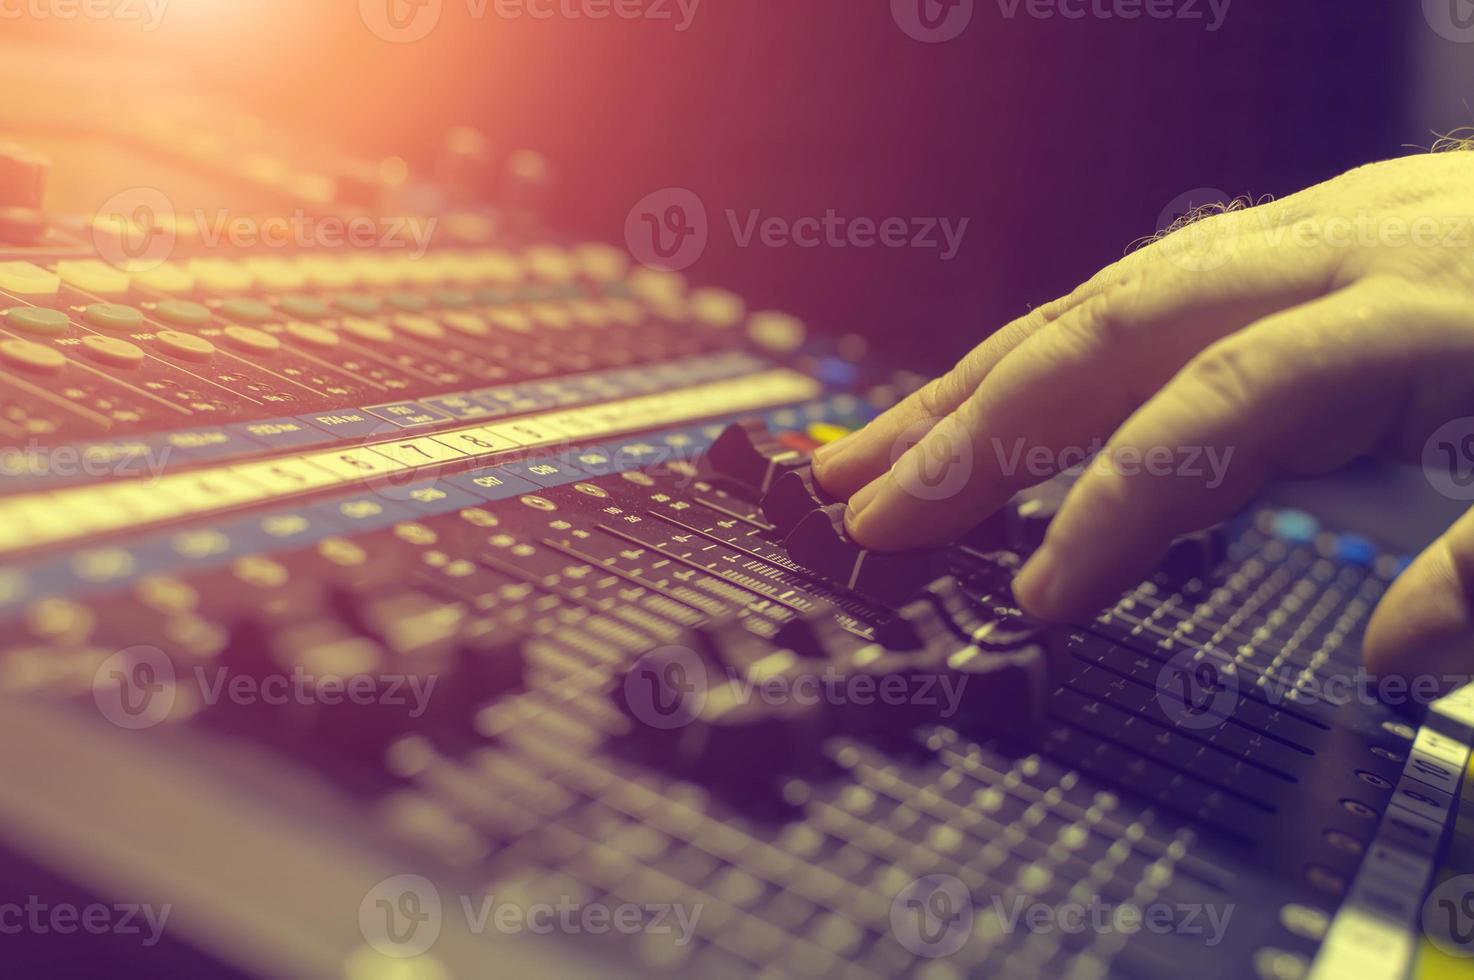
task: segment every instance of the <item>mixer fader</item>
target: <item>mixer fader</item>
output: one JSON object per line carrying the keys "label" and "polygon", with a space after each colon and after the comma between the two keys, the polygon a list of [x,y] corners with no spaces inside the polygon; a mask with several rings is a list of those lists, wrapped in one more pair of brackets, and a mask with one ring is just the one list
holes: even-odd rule
{"label": "mixer fader", "polygon": [[[493,210],[442,213],[423,254],[367,248],[281,250],[210,248],[178,221],[167,256],[119,257],[141,232],[127,215],[47,216],[12,236],[0,264],[0,620],[0,687],[14,706],[1,805],[11,847],[53,856],[61,878],[83,878],[65,856],[111,845],[99,893],[172,894],[167,868],[208,859],[235,860],[236,896],[280,928],[311,930],[316,947],[249,948],[228,938],[241,923],[218,893],[176,901],[177,942],[229,970],[284,976],[493,976],[498,956],[567,956],[566,968],[669,972],[678,975],[1330,977],[1352,956],[1362,977],[1403,975],[1408,931],[1453,813],[1468,750],[1452,729],[1420,728],[1379,704],[1325,697],[1326,681],[1358,669],[1360,631],[1401,561],[1302,512],[1264,508],[1177,544],[1160,569],[1092,620],[1061,626],[1033,622],[1014,605],[1009,580],[1040,540],[1065,486],[1040,486],[948,548],[884,554],[859,549],[809,467],[812,450],[864,424],[919,382],[782,313],[748,311],[740,297],[634,264],[622,250],[499,225]],[[532,955],[503,935],[410,949],[354,924],[367,891],[335,886],[319,836],[453,893],[692,911],[689,934],[536,937]],[[275,825],[255,808],[289,815],[317,869],[312,902],[273,901],[246,869],[291,860],[250,834]],[[107,816],[109,780],[129,770],[117,753],[142,753],[157,794]],[[1058,910],[1108,910],[1105,927],[1065,929]],[[201,809],[213,806],[253,816],[214,837]],[[100,795],[90,825],[72,804],[80,780]]]}

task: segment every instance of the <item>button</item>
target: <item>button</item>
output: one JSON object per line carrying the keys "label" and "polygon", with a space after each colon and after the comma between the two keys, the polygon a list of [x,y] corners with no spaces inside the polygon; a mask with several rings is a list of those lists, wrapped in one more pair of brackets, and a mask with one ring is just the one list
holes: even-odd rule
{"label": "button", "polygon": [[761,499],[761,511],[781,534],[786,534],[811,512],[838,501],[816,483],[808,466],[781,474],[772,487]]}
{"label": "button", "polygon": [[706,325],[724,328],[736,326],[741,322],[746,312],[745,302],[736,294],[724,290],[708,287],[693,291],[689,300],[691,314],[697,321]]}
{"label": "button", "polygon": [[432,294],[435,302],[441,307],[454,308],[462,308],[469,305],[472,300],[471,295],[465,292],[456,290],[437,290]]}
{"label": "button", "polygon": [[17,307],[9,310],[6,316],[7,325],[14,329],[38,335],[53,336],[65,333],[70,323],[68,316],[61,311],[38,307]]}
{"label": "button", "polygon": [[753,314],[747,325],[748,336],[758,345],[779,353],[793,353],[803,346],[806,336],[806,329],[802,321],[790,315],[775,311],[766,311]]}
{"label": "button", "polygon": [[630,263],[629,256],[623,251],[611,245],[600,243],[584,243],[573,249],[582,273],[588,278],[602,282],[615,282],[624,278]]}
{"label": "button", "polygon": [[57,273],[61,280],[75,289],[100,294],[120,294],[128,291],[131,280],[128,274],[97,260],[65,260],[57,262]]}
{"label": "button", "polygon": [[297,264],[314,287],[327,290],[343,289],[353,286],[359,279],[359,272],[343,257],[306,256],[298,260]]}
{"label": "button", "polygon": [[393,335],[389,328],[376,321],[360,317],[348,317],[341,322],[342,331],[356,339],[370,343],[388,343],[392,341]]}
{"label": "button", "polygon": [[211,315],[210,310],[202,304],[185,300],[167,300],[157,304],[153,312],[155,317],[165,322],[180,326],[198,326],[209,322]]}
{"label": "button", "polygon": [[285,332],[294,339],[308,346],[324,349],[328,349],[338,346],[340,342],[339,336],[330,329],[312,324],[295,321],[285,324]]}
{"label": "button", "polygon": [[793,560],[825,576],[841,586],[893,607],[902,604],[924,586],[942,574],[944,562],[940,551],[922,550],[882,553],[860,549],[847,536],[843,528],[844,503],[837,503],[810,513],[786,537],[785,546]]}
{"label": "button", "polygon": [[250,271],[242,264],[224,259],[197,258],[189,261],[189,269],[195,276],[201,288],[211,292],[224,293],[246,291],[252,287],[254,278]]}
{"label": "button", "polygon": [[29,262],[21,261],[0,262],[0,290],[19,296],[31,296],[54,295],[59,291],[61,277]]}
{"label": "button", "polygon": [[445,325],[458,332],[475,337],[487,337],[490,333],[490,327],[482,318],[472,313],[461,311],[451,311],[441,314],[441,320]]}
{"label": "button", "polygon": [[45,235],[48,225],[47,215],[41,210],[25,207],[0,206],[0,242],[24,245],[30,245],[39,242]]}
{"label": "button", "polygon": [[274,336],[256,328],[237,325],[231,325],[224,328],[223,335],[230,345],[245,352],[264,355],[273,353],[280,349],[280,341]]}
{"label": "button", "polygon": [[107,303],[96,303],[86,307],[83,312],[83,319],[88,325],[115,332],[130,332],[142,329],[144,317],[140,310],[127,305]]}
{"label": "button", "polygon": [[438,340],[443,338],[445,334],[444,328],[434,320],[424,315],[403,313],[396,315],[393,319],[394,326],[402,332],[417,338],[427,340]]}
{"label": "button", "polygon": [[329,309],[326,303],[314,297],[300,296],[288,296],[280,299],[278,303],[280,309],[289,316],[305,319],[319,319],[329,315]]}
{"label": "button", "polygon": [[205,338],[172,330],[158,331],[155,337],[156,343],[168,353],[183,359],[198,361],[208,360],[215,350],[214,344]]}
{"label": "button", "polygon": [[1335,556],[1354,565],[1369,566],[1376,557],[1377,549],[1374,543],[1366,537],[1357,534],[1345,533],[1336,537]]}
{"label": "button", "polygon": [[66,359],[60,352],[51,347],[30,341],[18,339],[0,340],[0,357],[13,366],[32,371],[44,373],[54,373],[64,366]]}
{"label": "button", "polygon": [[812,423],[806,430],[807,435],[815,441],[825,445],[835,442],[849,434],[852,430],[842,426],[829,423]]}
{"label": "button", "polygon": [[706,454],[706,461],[714,472],[760,494],[764,494],[782,474],[803,465],[804,459],[800,454],[781,445],[760,419],[746,419],[728,426],[713,443]]}
{"label": "button", "polygon": [[184,293],[192,291],[195,286],[195,277],[183,266],[170,262],[163,262],[157,264],[130,270],[135,282],[160,292],[171,293]]}
{"label": "button", "polygon": [[286,291],[303,289],[307,283],[307,277],[305,273],[287,261],[278,258],[252,257],[245,260],[245,265],[260,286],[271,291]]}
{"label": "button", "polygon": [[389,304],[398,309],[408,312],[422,312],[429,306],[428,301],[418,294],[406,292],[394,292],[385,297]]}
{"label": "button", "polygon": [[97,361],[117,367],[134,367],[142,363],[145,357],[144,351],[137,345],[125,339],[98,335],[88,335],[81,338],[81,345],[88,354]]}
{"label": "button", "polygon": [[349,313],[360,316],[367,316],[377,312],[381,307],[381,301],[374,295],[362,293],[343,293],[335,297],[334,304],[339,308]]}
{"label": "button", "polygon": [[273,319],[275,314],[271,306],[259,300],[242,298],[227,300],[220,305],[219,310],[220,314],[227,319],[250,324],[267,322]]}

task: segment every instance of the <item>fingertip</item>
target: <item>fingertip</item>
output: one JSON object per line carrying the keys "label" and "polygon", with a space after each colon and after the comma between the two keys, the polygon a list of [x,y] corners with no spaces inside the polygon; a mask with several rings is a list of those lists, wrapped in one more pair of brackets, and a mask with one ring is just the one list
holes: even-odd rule
{"label": "fingertip", "polygon": [[1363,661],[1369,672],[1376,677],[1398,676],[1409,682],[1423,676],[1449,677],[1460,671],[1467,674],[1474,665],[1474,624],[1447,540],[1441,540],[1419,555],[1385,592],[1368,623],[1362,643]]}

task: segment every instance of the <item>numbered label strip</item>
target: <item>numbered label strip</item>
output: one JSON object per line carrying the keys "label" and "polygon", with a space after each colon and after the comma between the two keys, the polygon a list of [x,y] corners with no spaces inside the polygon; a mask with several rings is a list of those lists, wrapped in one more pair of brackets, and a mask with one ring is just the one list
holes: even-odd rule
{"label": "numbered label strip", "polygon": [[1368,980],[1402,980],[1408,976],[1419,937],[1421,906],[1445,831],[1455,817],[1461,782],[1471,753],[1468,743],[1425,726],[1418,731],[1400,780],[1346,898],[1337,911],[1310,974],[1310,980],[1334,980],[1354,976]]}
{"label": "numbered label strip", "polygon": [[72,542],[92,535],[212,513],[316,491],[393,478],[423,467],[477,463],[508,452],[648,429],[808,400],[821,394],[818,381],[789,369],[775,369],[734,379],[584,407],[532,415],[488,425],[473,425],[429,434],[229,466],[219,466],[161,477],[19,496],[0,501],[0,554]]}

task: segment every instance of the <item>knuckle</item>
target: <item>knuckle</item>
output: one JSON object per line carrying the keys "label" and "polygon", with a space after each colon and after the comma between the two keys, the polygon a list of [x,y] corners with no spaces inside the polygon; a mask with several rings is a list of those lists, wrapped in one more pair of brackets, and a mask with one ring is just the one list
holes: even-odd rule
{"label": "knuckle", "polygon": [[927,418],[933,420],[946,416],[965,394],[962,390],[963,384],[962,373],[954,369],[931,380],[917,391],[917,404]]}
{"label": "knuckle", "polygon": [[1210,398],[1231,409],[1245,409],[1253,403],[1258,385],[1258,376],[1253,364],[1253,356],[1242,343],[1220,342],[1204,350],[1191,361],[1184,373],[1184,381],[1189,385],[1194,396]]}
{"label": "knuckle", "polygon": [[1088,350],[1108,350],[1120,347],[1137,324],[1142,280],[1138,274],[1127,272],[1121,272],[1101,283],[1098,291],[1079,308],[1078,315],[1061,321],[1061,326],[1071,342]]}

